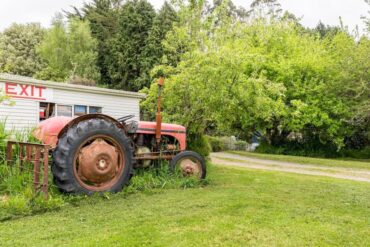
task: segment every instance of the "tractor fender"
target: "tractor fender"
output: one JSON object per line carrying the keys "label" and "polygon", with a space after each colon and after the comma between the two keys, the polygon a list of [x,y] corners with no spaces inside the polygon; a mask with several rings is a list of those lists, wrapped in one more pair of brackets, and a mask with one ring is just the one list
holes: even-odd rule
{"label": "tractor fender", "polygon": [[75,118],[62,128],[58,135],[58,139],[66,132],[67,132],[69,128],[73,126],[78,124],[80,122],[91,119],[103,119],[110,122],[114,123],[117,127],[123,129],[126,133],[127,131],[125,127],[125,126],[115,119],[107,115],[103,114],[89,114],[85,115]]}

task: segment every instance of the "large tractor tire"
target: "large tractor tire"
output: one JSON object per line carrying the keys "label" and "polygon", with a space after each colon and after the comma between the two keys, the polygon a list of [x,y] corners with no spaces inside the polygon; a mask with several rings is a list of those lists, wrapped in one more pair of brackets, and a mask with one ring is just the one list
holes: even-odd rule
{"label": "large tractor tire", "polygon": [[203,157],[197,153],[192,151],[185,151],[178,154],[171,160],[170,165],[170,170],[175,173],[179,173],[183,175],[185,177],[193,177],[201,180],[206,178],[206,163]]}
{"label": "large tractor tire", "polygon": [[100,192],[119,192],[129,181],[132,172],[133,150],[130,139],[126,136],[125,132],[114,123],[103,119],[89,119],[78,123],[68,129],[59,139],[57,146],[53,153],[53,159],[52,172],[54,176],[54,181],[56,185],[61,191],[66,193],[89,194]]}

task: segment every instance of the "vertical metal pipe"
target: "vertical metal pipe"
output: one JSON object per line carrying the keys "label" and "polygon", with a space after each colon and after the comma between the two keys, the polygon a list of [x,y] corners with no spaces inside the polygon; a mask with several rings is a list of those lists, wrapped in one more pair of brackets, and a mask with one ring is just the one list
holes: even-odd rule
{"label": "vertical metal pipe", "polygon": [[161,140],[161,126],[162,122],[161,109],[161,91],[162,87],[164,84],[164,78],[162,77],[160,77],[158,81],[158,94],[157,105],[156,122],[156,140],[158,148]]}

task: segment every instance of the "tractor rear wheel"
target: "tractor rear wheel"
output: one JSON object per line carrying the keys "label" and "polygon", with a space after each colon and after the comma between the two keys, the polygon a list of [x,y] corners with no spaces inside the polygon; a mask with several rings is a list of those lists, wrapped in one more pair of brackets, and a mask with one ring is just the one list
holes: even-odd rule
{"label": "tractor rear wheel", "polygon": [[206,165],[205,161],[203,157],[197,153],[192,151],[185,151],[178,154],[171,160],[170,165],[170,170],[173,172],[182,174],[185,177],[193,177],[199,179],[204,179],[206,176]]}
{"label": "tractor rear wheel", "polygon": [[56,148],[53,153],[53,161],[52,170],[56,186],[63,192],[67,193],[90,194],[98,192],[117,192],[122,190],[123,186],[127,184],[130,178],[132,169],[132,160],[133,150],[131,144],[131,140],[126,136],[125,132],[114,123],[103,119],[89,119],[78,123],[67,130],[59,140]]}

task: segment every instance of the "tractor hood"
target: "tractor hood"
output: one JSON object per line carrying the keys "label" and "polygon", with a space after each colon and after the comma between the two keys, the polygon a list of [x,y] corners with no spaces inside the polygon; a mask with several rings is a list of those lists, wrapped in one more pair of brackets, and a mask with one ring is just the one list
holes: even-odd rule
{"label": "tractor hood", "polygon": [[[163,123],[161,125],[161,130],[162,134],[171,133],[180,133],[185,134],[186,132],[186,128],[183,126],[175,124],[171,124]],[[140,133],[150,131],[151,133],[153,132],[155,133],[156,126],[156,122],[139,121],[138,129],[137,132]]]}

